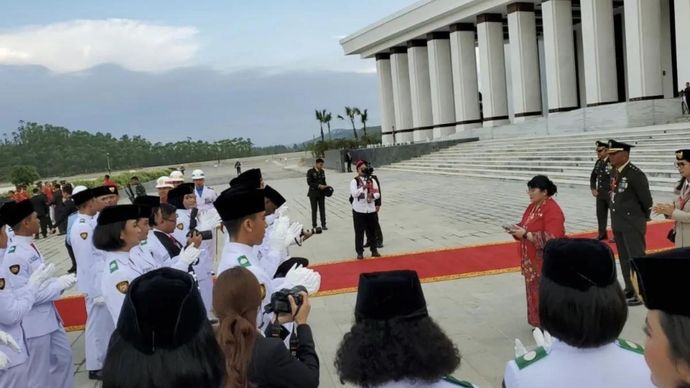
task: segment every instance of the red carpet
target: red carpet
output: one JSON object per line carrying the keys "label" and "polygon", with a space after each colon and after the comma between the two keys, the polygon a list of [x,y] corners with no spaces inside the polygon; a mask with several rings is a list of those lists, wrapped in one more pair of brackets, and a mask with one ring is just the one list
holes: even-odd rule
{"label": "red carpet", "polygon": [[[432,251],[403,254],[359,261],[349,260],[315,265],[311,267],[321,274],[321,289],[318,295],[322,296],[355,291],[360,273],[400,269],[412,269],[417,271],[423,282],[430,282],[519,271],[519,265],[517,242],[504,242]],[[71,296],[55,302],[68,330],[83,330],[86,314],[82,296]],[[672,226],[672,222],[655,222],[648,225],[647,236],[647,251],[654,251],[674,247],[665,237]],[[571,235],[575,237],[595,237],[595,232]],[[614,251],[616,244],[612,244]]]}

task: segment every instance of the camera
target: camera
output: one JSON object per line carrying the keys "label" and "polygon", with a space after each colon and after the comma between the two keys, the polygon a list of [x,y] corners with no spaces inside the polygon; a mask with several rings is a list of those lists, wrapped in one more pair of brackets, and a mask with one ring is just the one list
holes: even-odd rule
{"label": "camera", "polygon": [[211,231],[199,231],[195,229],[194,229],[188,233],[187,236],[187,237],[191,237],[194,232],[198,233],[202,236],[202,240],[210,240],[214,237],[213,236]]}
{"label": "camera", "polygon": [[374,174],[374,169],[371,165],[367,163],[365,169],[364,167],[363,171],[365,175],[365,176],[369,177]]}
{"label": "camera", "polygon": [[315,227],[317,228],[307,229],[303,229],[301,233],[301,236],[303,236],[308,233],[315,234],[321,234],[323,231],[321,227]]}
{"label": "camera", "polygon": [[272,312],[277,314],[284,313],[292,313],[291,307],[288,296],[292,295],[297,306],[301,305],[303,301],[302,297],[299,293],[303,292],[307,292],[306,287],[298,285],[290,289],[282,289],[272,294],[270,303],[264,307],[265,313],[270,313]]}

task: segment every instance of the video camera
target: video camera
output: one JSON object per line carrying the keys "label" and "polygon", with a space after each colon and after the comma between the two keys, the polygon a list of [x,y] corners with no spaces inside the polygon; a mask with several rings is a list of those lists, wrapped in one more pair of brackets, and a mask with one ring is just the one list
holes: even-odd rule
{"label": "video camera", "polygon": [[303,299],[300,293],[303,292],[307,292],[306,287],[298,285],[290,289],[282,289],[272,294],[271,297],[270,303],[266,305],[264,309],[265,313],[277,313],[275,314],[286,313],[291,314],[292,311],[288,296],[292,295],[297,306],[301,306]]}
{"label": "video camera", "polygon": [[192,229],[187,235],[188,238],[191,237],[193,232],[199,233],[202,237],[202,240],[211,240],[213,237],[212,231],[200,231],[196,229]]}

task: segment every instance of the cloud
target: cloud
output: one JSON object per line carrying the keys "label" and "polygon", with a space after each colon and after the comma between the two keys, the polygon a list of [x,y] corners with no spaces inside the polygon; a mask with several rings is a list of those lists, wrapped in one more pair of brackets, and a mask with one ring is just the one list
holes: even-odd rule
{"label": "cloud", "polygon": [[161,72],[189,64],[199,48],[197,40],[198,30],[191,27],[180,27],[161,25],[126,19],[106,19],[104,20],[77,20],[57,23],[41,26],[31,26],[8,32],[0,33],[0,64],[13,65],[40,65],[58,73],[79,71],[103,64],[116,64],[129,70],[148,72]]}

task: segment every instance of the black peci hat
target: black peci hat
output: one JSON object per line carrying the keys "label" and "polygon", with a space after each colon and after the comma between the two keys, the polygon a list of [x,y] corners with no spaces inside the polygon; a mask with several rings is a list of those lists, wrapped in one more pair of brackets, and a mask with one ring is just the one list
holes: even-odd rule
{"label": "black peci hat", "polygon": [[334,191],[333,187],[331,186],[327,186],[323,191],[323,192],[326,197],[331,197],[333,195]]}
{"label": "black peci hat", "polygon": [[34,212],[34,208],[32,203],[28,200],[24,200],[19,202],[11,201],[4,204],[0,209],[0,218],[8,225],[12,227],[18,224],[27,217],[28,217]]}
{"label": "black peci hat", "polygon": [[257,168],[253,168],[246,171],[234,178],[229,183],[231,188],[257,189],[259,189],[261,185],[261,179],[262,177],[261,170]]}
{"label": "black peci hat", "polygon": [[204,305],[194,280],[188,273],[170,268],[165,267],[147,273],[138,277],[129,285],[117,324],[117,330],[122,338],[143,353],[152,354],[161,349],[167,350],[174,349],[187,343],[199,332],[203,325],[209,325]]}
{"label": "black peci hat", "polygon": [[116,186],[107,186],[103,185],[105,186],[99,186],[91,189],[94,197],[96,198],[107,195],[119,195],[118,190]]}
{"label": "black peci hat", "polygon": [[138,206],[134,205],[117,205],[115,206],[109,206],[105,208],[99,213],[97,221],[97,225],[103,225],[130,220],[135,220],[140,218],[140,211]]}
{"label": "black peci hat", "polygon": [[259,189],[237,189],[231,188],[222,192],[213,204],[220,216],[222,220],[226,221],[239,219],[265,210],[264,191]]}
{"label": "black peci hat", "polygon": [[676,160],[679,161],[684,160],[690,162],[690,149],[683,149],[675,152]]}
{"label": "black peci hat", "polygon": [[613,254],[609,246],[594,239],[577,238],[573,239],[565,238],[560,238],[549,241],[544,248],[542,275],[562,286],[586,292],[591,287],[605,287],[616,282],[616,267]]}
{"label": "black peci hat", "polygon": [[159,207],[160,205],[160,197],[156,196],[144,195],[145,196],[140,196],[135,198],[133,202],[134,205],[141,206],[146,206],[152,208]]}
{"label": "black peci hat", "polygon": [[635,275],[639,292],[647,308],[651,310],[660,310],[670,314],[679,315],[690,317],[690,305],[682,296],[686,293],[687,275],[690,270],[690,247],[669,250],[633,259],[631,265]]}
{"label": "black peci hat", "polygon": [[409,270],[366,273],[360,274],[355,312],[356,321],[369,320],[414,319],[428,316],[425,300],[417,272]]}
{"label": "black peci hat", "polygon": [[174,206],[178,209],[185,209],[183,202],[185,195],[192,194],[194,193],[194,183],[182,183],[168,192],[168,203]]}
{"label": "black peci hat", "polygon": [[6,203],[11,202],[4,199],[0,198],[0,228],[2,228],[7,223],[3,220],[5,219],[2,217],[2,211],[1,209]]}
{"label": "black peci hat", "polygon": [[264,196],[270,200],[274,204],[278,207],[282,206],[286,201],[286,199],[277,191],[271,187],[267,185],[266,185],[264,189]]}
{"label": "black peci hat", "polygon": [[94,194],[92,189],[86,188],[85,189],[72,194],[71,198],[76,206],[78,207],[90,200],[94,198]]}
{"label": "black peci hat", "polygon": [[596,148],[603,147],[608,149],[609,148],[609,144],[607,142],[603,142],[598,140],[595,143]]}
{"label": "black peci hat", "polygon": [[625,151],[628,152],[635,146],[626,143],[615,141],[617,140],[610,139],[608,142],[609,153],[613,153],[621,151]]}

